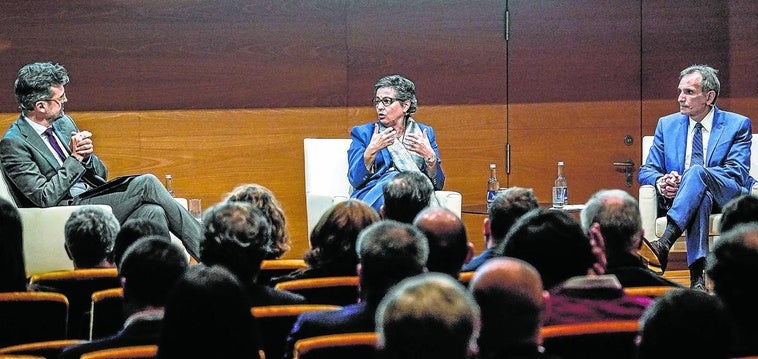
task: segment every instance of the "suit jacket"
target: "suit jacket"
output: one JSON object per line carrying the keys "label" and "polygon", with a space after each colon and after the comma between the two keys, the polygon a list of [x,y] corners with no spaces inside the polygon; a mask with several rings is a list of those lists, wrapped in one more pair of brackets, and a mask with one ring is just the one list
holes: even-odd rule
{"label": "suit jacket", "polygon": [[[2,169],[9,183],[10,188],[18,207],[48,207],[60,205],[67,205],[72,198],[69,191],[74,184],[80,181],[84,181],[93,184],[102,184],[107,176],[107,169],[95,155],[91,155],[87,161],[80,162],[71,156],[67,157],[61,166],[43,140],[22,116],[13,123],[0,141],[0,160],[2,164]],[[64,148],[70,153],[69,140],[72,131],[79,132],[78,128],[70,117],[64,116],[53,123],[53,127]]]}
{"label": "suit jacket", "polygon": [[[364,165],[363,155],[371,139],[376,121],[362,125],[353,127],[351,134],[352,141],[347,153],[349,166],[348,173],[349,182],[354,189],[352,197],[363,200],[371,205],[376,201],[376,197],[381,197],[381,187],[376,191],[371,191],[377,186],[382,186],[388,179],[384,176],[391,175],[390,170],[392,166],[391,155],[386,147],[377,153],[374,165],[374,173],[370,172]],[[435,135],[432,127],[416,122],[422,132],[426,130],[428,138],[437,158],[437,170],[434,178],[430,178],[435,190],[440,190],[444,187],[445,177],[442,167]],[[422,172],[426,171],[426,163],[420,168]]]}
{"label": "suit jacket", "polygon": [[59,357],[61,359],[71,359],[78,358],[82,355],[93,351],[127,346],[144,345],[156,345],[158,342],[162,320],[155,318],[149,319],[138,319],[127,326],[118,333],[110,337],[81,344],[70,347],[64,350]]}
{"label": "suit jacket", "polygon": [[295,343],[300,339],[323,335],[347,333],[360,332],[371,332],[375,331],[375,318],[376,306],[363,302],[346,306],[341,309],[333,311],[314,312],[304,313],[299,316],[287,338],[284,354],[285,359],[292,357]]}
{"label": "suit jacket", "polygon": [[[704,165],[717,180],[724,184],[724,190],[714,193],[714,198],[718,204],[722,206],[736,195],[748,193],[751,181],[749,176],[752,134],[751,123],[750,119],[738,114],[721,110],[714,106],[714,117],[706,153],[704,159]],[[654,140],[646,162],[640,169],[638,178],[641,185],[655,185],[656,179],[674,170],[683,175],[685,161],[689,120],[688,116],[677,113],[663,117],[659,120],[655,133]]]}

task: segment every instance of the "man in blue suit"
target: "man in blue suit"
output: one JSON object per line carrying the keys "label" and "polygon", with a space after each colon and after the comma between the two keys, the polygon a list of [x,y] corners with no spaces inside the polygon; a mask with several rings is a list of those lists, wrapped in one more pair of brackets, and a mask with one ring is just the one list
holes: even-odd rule
{"label": "man in blue suit", "polygon": [[654,185],[659,195],[659,209],[667,213],[667,226],[662,238],[649,244],[665,272],[669,250],[676,240],[686,231],[687,261],[690,271],[691,287],[704,290],[703,270],[708,249],[708,225],[709,215],[738,195],[748,193],[752,181],[749,176],[752,133],[750,119],[738,114],[720,110],[714,105],[721,89],[716,70],[706,65],[695,65],[685,69],[680,73],[679,94],[678,99],[680,112],[663,117],[659,120],[647,162],[640,168],[639,179],[640,185]]}

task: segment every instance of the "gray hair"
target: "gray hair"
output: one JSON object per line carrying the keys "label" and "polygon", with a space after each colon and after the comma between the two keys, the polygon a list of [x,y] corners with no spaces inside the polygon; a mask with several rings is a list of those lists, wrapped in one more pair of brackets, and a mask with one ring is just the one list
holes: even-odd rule
{"label": "gray hair", "polygon": [[35,103],[52,97],[51,87],[54,85],[65,86],[69,81],[69,77],[66,69],[62,65],[49,62],[45,63],[34,63],[28,64],[20,69],[14,84],[16,100],[21,111],[32,111]]}
{"label": "gray hair", "polygon": [[693,65],[688,67],[681,71],[680,75],[680,79],[687,75],[697,72],[701,74],[702,78],[701,85],[701,89],[704,94],[710,91],[714,91],[716,95],[713,101],[714,105],[720,93],[720,82],[717,75],[719,71],[707,65]]}
{"label": "gray hair", "polygon": [[415,84],[410,80],[400,75],[391,75],[380,78],[374,86],[374,92],[381,88],[391,88],[396,91],[397,99],[400,101],[409,101],[410,105],[406,117],[407,117],[416,112],[418,107]]}

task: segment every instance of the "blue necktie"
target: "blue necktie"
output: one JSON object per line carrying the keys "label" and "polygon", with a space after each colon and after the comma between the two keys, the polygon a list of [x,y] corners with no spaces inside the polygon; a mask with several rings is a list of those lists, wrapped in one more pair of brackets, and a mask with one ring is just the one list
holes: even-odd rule
{"label": "blue necktie", "polygon": [[696,165],[700,165],[702,166],[704,162],[703,157],[703,148],[702,131],[703,125],[697,122],[694,128],[695,130],[692,141],[692,151],[691,156],[690,167]]}

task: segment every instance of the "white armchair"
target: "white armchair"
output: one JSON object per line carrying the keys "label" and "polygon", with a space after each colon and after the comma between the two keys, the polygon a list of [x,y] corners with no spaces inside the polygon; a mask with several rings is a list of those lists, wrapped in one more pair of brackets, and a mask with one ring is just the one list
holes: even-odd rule
{"label": "white armchair", "polygon": [[[657,217],[657,192],[653,185],[642,185],[639,190],[639,204],[642,220],[642,226],[645,233],[645,238],[651,241],[657,240],[662,236],[667,224],[667,217]],[[713,241],[719,234],[718,230],[721,218],[721,214],[711,214],[709,222],[709,235]],[[653,136],[644,136],[642,140],[642,164],[645,163],[653,142]],[[751,162],[750,175],[758,179],[758,156],[751,156]],[[686,251],[683,241],[677,241],[672,251]],[[753,141],[751,147],[752,153],[758,153],[758,141]],[[758,195],[758,183],[751,188],[751,194]],[[753,136],[758,136],[758,134],[753,134]]]}
{"label": "white armchair", "polygon": [[[351,139],[323,139],[305,138],[304,143],[305,177],[305,187],[307,214],[308,234],[310,232],[323,214],[334,204],[348,199],[352,189],[347,178],[348,167],[347,154]],[[445,207],[453,211],[460,217],[462,198],[460,193],[451,191],[434,191],[441,206]]]}

